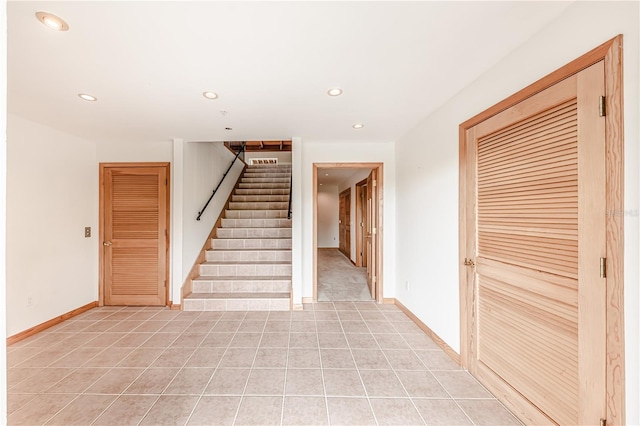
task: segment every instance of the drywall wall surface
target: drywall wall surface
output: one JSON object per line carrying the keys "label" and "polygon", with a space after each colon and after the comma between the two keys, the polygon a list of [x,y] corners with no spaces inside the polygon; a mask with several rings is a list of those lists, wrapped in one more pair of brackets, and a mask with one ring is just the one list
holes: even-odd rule
{"label": "drywall wall surface", "polygon": [[[10,336],[42,323],[98,299],[98,170],[96,162],[96,147],[94,143],[24,119],[10,114],[8,118],[7,197],[7,332]],[[84,227],[91,227],[91,238],[85,238]]]}
{"label": "drywall wall surface", "polygon": [[[301,198],[300,213],[294,210],[294,227],[296,226],[295,220],[301,220],[301,234],[297,234],[294,229],[294,257],[296,248],[299,243],[301,248],[300,260],[302,264],[300,280],[294,280],[294,304],[296,294],[309,298],[313,297],[313,255],[315,248],[313,244],[313,164],[332,163],[383,163],[383,225],[382,262],[383,296],[388,299],[395,296],[395,267],[396,257],[394,253],[396,248],[395,227],[396,220],[395,197],[396,188],[395,175],[396,171],[395,162],[395,151],[393,142],[354,142],[302,140],[299,144],[301,152],[301,162],[300,171],[296,167],[296,158],[294,153],[294,189],[293,196]],[[302,174],[301,187],[296,187],[296,174]],[[296,148],[294,140],[294,152]]]}
{"label": "drywall wall surface", "polygon": [[99,163],[114,162],[171,162],[173,154],[173,146],[172,141],[142,142],[135,141],[131,142],[115,141],[110,142],[101,142],[97,143],[97,160]]}
{"label": "drywall wall surface", "polygon": [[338,186],[334,185],[327,185],[318,188],[317,211],[317,248],[337,248],[339,245],[339,199]]}
{"label": "drywall wall surface", "polygon": [[639,296],[639,219],[640,167],[638,118],[640,94],[638,84],[639,66],[639,2],[574,2],[558,18],[464,89],[396,142],[397,178],[397,194],[396,297],[456,351],[460,350],[458,228],[458,127],[461,123],[619,34],[624,34],[625,184],[625,319],[627,424],[640,424],[640,389],[639,352],[640,343]]}

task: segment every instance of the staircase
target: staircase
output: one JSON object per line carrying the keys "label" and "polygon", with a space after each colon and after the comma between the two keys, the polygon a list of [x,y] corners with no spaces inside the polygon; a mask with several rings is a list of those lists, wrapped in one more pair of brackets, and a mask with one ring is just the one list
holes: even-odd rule
{"label": "staircase", "polygon": [[211,242],[211,249],[206,251],[206,260],[199,265],[199,276],[192,281],[192,293],[183,299],[183,311],[261,311],[290,310],[291,296],[291,220],[287,219],[291,170],[291,165],[251,165],[246,168],[236,189]]}

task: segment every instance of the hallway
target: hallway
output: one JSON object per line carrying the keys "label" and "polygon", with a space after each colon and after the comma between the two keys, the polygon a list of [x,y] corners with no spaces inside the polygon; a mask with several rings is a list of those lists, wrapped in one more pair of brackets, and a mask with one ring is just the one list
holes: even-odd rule
{"label": "hallway", "polygon": [[337,249],[327,249],[323,248],[318,250],[318,259],[317,263],[318,273],[318,301],[372,301],[372,296],[367,285],[367,281],[366,268],[355,267],[345,255]]}

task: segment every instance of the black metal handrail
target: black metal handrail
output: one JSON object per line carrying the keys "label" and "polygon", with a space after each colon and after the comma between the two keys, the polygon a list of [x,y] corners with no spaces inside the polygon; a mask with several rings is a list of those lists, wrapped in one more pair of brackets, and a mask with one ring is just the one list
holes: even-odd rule
{"label": "black metal handrail", "polygon": [[196,220],[200,221],[199,220],[213,198],[217,191],[232,168],[241,153],[243,153],[245,148],[246,142],[243,142],[240,149],[236,154],[233,160],[226,171],[222,177],[220,181],[205,204],[201,211],[199,211]]}
{"label": "black metal handrail", "polygon": [[292,211],[291,207],[292,203],[292,172],[291,170],[290,179],[290,187],[288,205],[288,214],[287,218],[290,219],[291,219]]}

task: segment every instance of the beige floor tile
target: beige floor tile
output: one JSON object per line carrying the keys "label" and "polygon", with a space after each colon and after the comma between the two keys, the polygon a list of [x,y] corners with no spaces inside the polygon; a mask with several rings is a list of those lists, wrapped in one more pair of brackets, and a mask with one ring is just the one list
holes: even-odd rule
{"label": "beige floor tile", "polygon": [[445,426],[462,425],[469,425],[473,424],[470,420],[454,400],[450,399],[414,399],[412,400],[425,421],[429,425],[441,425]]}
{"label": "beige floor tile", "polygon": [[157,396],[139,395],[121,395],[115,402],[96,419],[93,425],[110,425],[108,426],[118,425],[122,426],[129,425],[137,425],[145,415],[158,398]]}
{"label": "beige floor tile", "polygon": [[522,423],[516,418],[501,404],[497,400],[491,399],[472,399],[470,400],[460,399],[456,401],[462,409],[471,419],[475,425],[521,425]]}
{"label": "beige floor tile", "polygon": [[392,369],[386,358],[384,354],[381,350],[373,349],[353,349],[352,352],[358,369]]}
{"label": "beige floor tile", "polygon": [[202,340],[201,346],[212,347],[221,347],[226,348],[234,337],[235,333],[229,332],[211,332]]}
{"label": "beige floor tile", "polygon": [[146,341],[140,347],[152,347],[163,348],[165,349],[171,346],[171,345],[181,334],[176,332],[170,333],[161,333],[159,332],[154,334]]}
{"label": "beige floor tile", "polygon": [[[291,323],[290,332],[304,332],[306,333],[311,332],[316,332],[316,323],[313,319],[313,312],[311,320],[301,319],[295,318]],[[302,310],[302,312],[298,311],[293,314],[304,313],[308,313]]]}
{"label": "beige floor tile", "polygon": [[327,398],[329,416],[331,425],[357,425],[361,426],[370,425],[377,425],[368,400],[364,398]]}
{"label": "beige floor tile", "polygon": [[318,338],[317,334],[315,331],[311,332],[291,332],[290,335],[289,348],[307,348],[314,349],[318,348]]}
{"label": "beige floor tile", "polygon": [[139,348],[135,349],[125,358],[116,366],[119,367],[139,367],[144,368],[148,367],[155,362],[156,359],[164,352],[164,348]]}
{"label": "beige floor tile", "polygon": [[265,333],[286,332],[289,332],[291,326],[290,321],[278,320],[271,320],[271,319],[266,322],[264,330]]}
{"label": "beige floor tile", "polygon": [[346,339],[344,333],[318,333],[319,347],[322,348],[342,349],[346,349],[349,347]]}
{"label": "beige floor tile", "polygon": [[86,368],[91,367],[113,367],[117,365],[129,355],[135,348],[118,348],[110,347],[105,349],[90,359],[85,362],[82,366]]}
{"label": "beige floor tile", "polygon": [[323,375],[325,386],[326,396],[338,396],[342,397],[351,396],[365,396],[365,394],[360,377],[357,370],[339,370],[323,369]]}
{"label": "beige floor tile", "polygon": [[396,333],[397,334],[373,334],[373,335],[379,346],[383,349],[401,350],[410,349],[409,345],[405,341],[402,336]]}
{"label": "beige floor tile", "polygon": [[285,394],[298,396],[317,395],[321,396],[324,395],[324,387],[322,373],[321,369],[288,369],[286,373],[286,377]]}
{"label": "beige floor tile", "polygon": [[[318,333],[344,333],[341,322],[336,320],[323,320],[321,321],[317,321],[316,326]],[[324,311],[317,311],[316,315],[320,314],[320,313]],[[332,313],[331,311],[327,311],[325,312]]]}
{"label": "beige floor tile", "polygon": [[113,343],[112,347],[129,347],[136,348],[143,344],[147,340],[152,336],[152,333],[128,333],[120,339]]}
{"label": "beige floor tile", "polygon": [[216,395],[242,395],[244,391],[245,387],[250,371],[249,369],[218,369],[215,372],[204,392],[205,394]]}
{"label": "beige floor tile", "polygon": [[368,309],[361,309],[359,306],[358,309],[360,315],[367,323],[371,321],[387,321],[387,319],[382,312],[378,310],[375,304],[371,304],[372,309],[366,308]]}
{"label": "beige floor tile", "polygon": [[142,373],[125,391],[126,394],[161,394],[179,371],[177,368],[149,368]]}
{"label": "beige floor tile", "polygon": [[106,373],[96,382],[86,390],[87,393],[104,394],[120,394],[140,376],[145,369],[139,368],[113,368]]}
{"label": "beige floor tile", "polygon": [[285,377],[285,369],[253,369],[250,374],[249,377],[244,394],[247,395],[278,395],[282,396],[284,391]]}
{"label": "beige floor tile", "polygon": [[342,327],[345,333],[368,333],[370,332],[365,322],[361,320],[356,320],[352,321],[341,321]]}
{"label": "beige floor tile", "polygon": [[441,350],[440,348],[430,337],[423,333],[421,334],[410,334],[402,333],[402,336],[412,349],[417,350]]}
{"label": "beige floor tile", "polygon": [[263,333],[242,333],[238,332],[234,337],[230,343],[229,347],[234,348],[257,348]]}
{"label": "beige floor tile", "polygon": [[39,393],[51,387],[68,375],[74,371],[70,368],[44,368],[34,375],[22,381],[14,386],[9,390],[13,393]]}
{"label": "beige floor tile", "polygon": [[80,347],[65,356],[54,362],[50,364],[50,367],[67,367],[74,368],[83,364],[87,360],[92,358],[96,355],[102,351],[102,348],[90,347]]}
{"label": "beige floor tile", "polygon": [[219,364],[219,368],[250,368],[252,365],[258,348],[229,348],[226,352]]}
{"label": "beige floor tile", "polygon": [[287,368],[320,368],[320,358],[318,349],[289,349],[288,356],[288,361]]}
{"label": "beige floor tile", "polygon": [[114,395],[80,395],[45,424],[49,425],[58,425],[62,426],[77,425],[89,425],[118,397]]}
{"label": "beige floor tile", "polygon": [[236,418],[235,425],[275,425],[280,424],[282,411],[282,397],[271,397],[247,396],[242,399]]}
{"label": "beige floor tile", "polygon": [[37,374],[45,368],[29,368],[15,367],[7,369],[7,380],[8,388],[12,387],[24,380]]}
{"label": "beige floor tile", "polygon": [[157,357],[151,366],[155,368],[162,367],[180,367],[184,366],[189,359],[193,354],[195,352],[195,348],[184,348],[172,347],[168,348]]}
{"label": "beige floor tile", "polygon": [[360,375],[366,391],[366,394],[370,397],[408,397],[403,385],[398,379],[393,371],[389,370],[360,370]]}
{"label": "beige floor tile", "polygon": [[259,346],[264,347],[287,348],[289,340],[289,332],[264,332]]}
{"label": "beige floor tile", "polygon": [[203,333],[184,332],[170,345],[176,347],[198,347],[207,335],[207,333]]}
{"label": "beige floor tile", "polygon": [[187,368],[185,367],[177,372],[173,379],[164,390],[164,394],[183,394],[200,395],[204,390],[208,384],[215,370],[214,368]]}
{"label": "beige floor tile", "polygon": [[356,367],[353,357],[349,349],[328,349],[322,348],[320,350],[322,366],[323,368],[338,369],[355,369]]}
{"label": "beige floor tile", "polygon": [[379,425],[399,425],[403,426],[416,425],[424,425],[425,423],[410,399],[388,399],[374,398],[369,400]]}
{"label": "beige floor tile", "polygon": [[48,388],[45,392],[50,393],[80,393],[82,392],[98,380],[110,370],[107,368],[80,368],[75,370],[54,385]]}
{"label": "beige floor tile", "polygon": [[7,414],[11,414],[19,409],[24,406],[39,395],[35,394],[19,394],[7,393]]}
{"label": "beige floor tile", "polygon": [[284,405],[282,423],[283,426],[322,425],[328,425],[328,420],[326,402],[325,397],[303,397],[287,396],[284,400]]}
{"label": "beige floor tile", "polygon": [[225,352],[224,348],[201,347],[196,349],[186,363],[184,367],[216,367],[219,363]]}
{"label": "beige floor tile", "polygon": [[176,425],[184,425],[189,418],[200,397],[194,396],[166,395],[162,395],[156,402],[139,424],[147,426],[154,426],[165,425],[169,426]]}
{"label": "beige floor tile", "polygon": [[481,385],[466,371],[433,371],[432,373],[436,378],[453,398],[492,398],[492,395]]}
{"label": "beige floor tile", "polygon": [[316,321],[320,322],[329,321],[338,321],[339,319],[337,312],[332,308],[333,309],[327,310],[320,310],[316,309],[315,311],[315,315]]}
{"label": "beige floor tile", "polygon": [[412,397],[437,398],[448,398],[449,395],[429,371],[397,371],[396,373],[408,394]]}
{"label": "beige floor tile", "polygon": [[366,324],[369,330],[373,333],[382,334],[380,333],[391,334],[399,334],[397,331],[389,321],[376,321],[366,320]]}
{"label": "beige floor tile", "polygon": [[187,330],[192,322],[192,321],[173,320],[168,322],[167,323],[163,328],[158,331],[162,332],[179,332],[181,333]]}
{"label": "beige floor tile", "polygon": [[433,370],[460,370],[463,368],[458,364],[449,356],[444,352],[440,350],[415,350],[416,354],[422,361],[428,369]]}
{"label": "beige floor tile", "polygon": [[379,349],[379,346],[373,335],[368,333],[365,334],[347,333],[345,335],[349,345],[353,349]]}
{"label": "beige floor tile", "polygon": [[427,368],[412,350],[394,350],[385,349],[383,352],[387,358],[393,369],[398,370],[426,370]]}
{"label": "beige floor tile", "polygon": [[257,352],[253,366],[255,368],[285,368],[287,364],[287,358],[288,350],[285,348],[280,348],[260,347]]}
{"label": "beige floor tile", "polygon": [[96,338],[85,344],[85,346],[98,347],[105,348],[109,347],[122,338],[127,333],[118,333],[106,332],[101,334]]}
{"label": "beige floor tile", "polygon": [[266,324],[266,320],[249,320],[245,319],[239,327],[238,332],[241,333],[262,333]]}
{"label": "beige floor tile", "polygon": [[211,396],[203,396],[198,403],[187,424],[192,425],[210,426],[213,425],[233,425],[234,421],[241,398],[239,397]]}
{"label": "beige floor tile", "polygon": [[43,424],[73,400],[77,396],[70,394],[45,394],[33,399],[29,402],[8,416],[8,424],[13,425],[26,425],[30,426]]}

